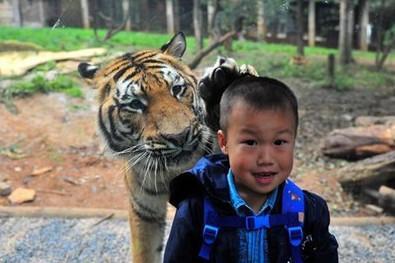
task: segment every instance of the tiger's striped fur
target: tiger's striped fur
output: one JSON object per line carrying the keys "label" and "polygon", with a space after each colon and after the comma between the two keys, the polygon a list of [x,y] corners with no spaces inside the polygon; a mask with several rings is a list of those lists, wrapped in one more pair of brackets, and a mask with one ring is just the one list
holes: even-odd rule
{"label": "tiger's striped fur", "polygon": [[117,156],[124,159],[127,167],[125,175],[125,180],[130,201],[129,220],[131,230],[132,256],[133,262],[149,263],[160,262],[166,217],[169,181],[181,172],[191,167],[204,154],[211,150],[213,143],[213,136],[203,121],[204,111],[204,105],[197,93],[197,80],[191,70],[181,62],[180,58],[184,53],[186,44],[184,35],[180,32],[167,44],[162,47],[161,51],[142,51],[134,53],[127,53],[111,61],[101,68],[84,63],[79,64],[80,74],[85,78],[90,78],[98,90],[99,96],[98,122],[101,133],[111,151]]}

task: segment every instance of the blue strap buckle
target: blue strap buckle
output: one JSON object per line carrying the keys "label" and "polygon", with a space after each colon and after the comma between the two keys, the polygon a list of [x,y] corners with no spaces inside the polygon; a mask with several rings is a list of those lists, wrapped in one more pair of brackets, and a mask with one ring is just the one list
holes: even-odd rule
{"label": "blue strap buckle", "polygon": [[254,216],[247,216],[245,219],[245,225],[247,230],[252,230],[256,229],[256,217]]}
{"label": "blue strap buckle", "polygon": [[205,243],[209,245],[213,244],[218,234],[219,229],[216,227],[209,225],[205,225],[203,232],[203,238]]}
{"label": "blue strap buckle", "polygon": [[289,240],[292,246],[298,246],[301,244],[303,236],[303,232],[301,227],[299,226],[295,226],[297,227],[288,227]]}
{"label": "blue strap buckle", "polygon": [[252,230],[259,229],[265,227],[269,227],[269,217],[267,216],[246,216],[245,219],[245,226],[247,230]]}

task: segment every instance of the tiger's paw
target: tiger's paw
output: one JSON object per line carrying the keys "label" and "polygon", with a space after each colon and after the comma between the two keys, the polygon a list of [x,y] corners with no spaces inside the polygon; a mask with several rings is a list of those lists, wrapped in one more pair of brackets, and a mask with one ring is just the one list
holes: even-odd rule
{"label": "tiger's paw", "polygon": [[239,69],[240,75],[244,75],[248,74],[254,76],[259,76],[259,75],[256,70],[252,65],[246,64],[242,64],[240,67],[240,71]]}
{"label": "tiger's paw", "polygon": [[206,106],[206,123],[213,131],[217,131],[219,128],[219,105],[222,94],[231,83],[240,77],[247,74],[258,76],[257,72],[253,66],[244,64],[239,67],[236,61],[232,58],[219,57],[213,67],[209,68],[198,83],[199,94]]}

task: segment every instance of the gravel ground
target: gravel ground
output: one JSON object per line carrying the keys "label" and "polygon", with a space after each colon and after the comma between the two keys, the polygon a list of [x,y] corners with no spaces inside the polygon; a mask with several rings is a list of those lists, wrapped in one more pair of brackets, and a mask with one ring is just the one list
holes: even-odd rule
{"label": "gravel ground", "polygon": [[[8,218],[2,217],[0,221],[0,262],[30,262],[34,263],[49,262],[129,262],[130,257],[129,248],[129,231],[127,221],[114,219],[101,222],[99,218],[82,219],[40,218]],[[337,238],[340,246],[339,250],[340,262],[395,262],[395,225],[369,225],[367,226],[332,226],[331,231]]]}

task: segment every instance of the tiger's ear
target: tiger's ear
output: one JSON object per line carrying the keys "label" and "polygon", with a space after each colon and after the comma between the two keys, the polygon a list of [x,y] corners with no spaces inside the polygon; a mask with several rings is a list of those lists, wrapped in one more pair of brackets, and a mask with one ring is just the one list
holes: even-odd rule
{"label": "tiger's ear", "polygon": [[175,57],[180,58],[182,57],[186,49],[186,40],[185,36],[183,32],[180,32],[173,36],[173,37],[169,42],[161,47],[161,51],[165,54],[170,55]]}
{"label": "tiger's ear", "polygon": [[84,78],[92,79],[95,75],[95,74],[99,68],[98,66],[93,65],[83,62],[78,65],[78,70],[80,75]]}

